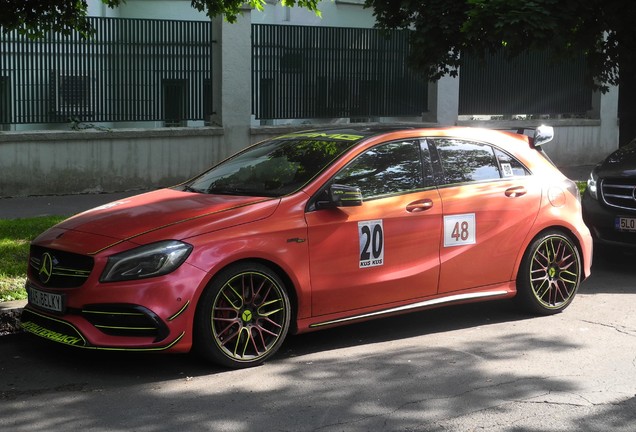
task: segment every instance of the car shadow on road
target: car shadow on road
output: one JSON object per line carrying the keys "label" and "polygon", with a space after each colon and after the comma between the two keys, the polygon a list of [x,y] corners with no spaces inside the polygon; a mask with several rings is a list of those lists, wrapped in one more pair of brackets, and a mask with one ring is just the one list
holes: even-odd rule
{"label": "car shadow on road", "polygon": [[[4,343],[13,342],[19,350],[15,357],[31,365],[30,369],[50,375],[72,373],[76,378],[84,376],[90,381],[97,380],[104,385],[129,380],[139,383],[186,378],[221,373],[228,370],[206,362],[194,354],[166,354],[98,351],[65,346],[25,333],[0,338],[0,350]],[[290,335],[272,361],[278,361],[311,354],[430,335],[464,329],[473,329],[491,325],[528,319],[533,317],[518,312],[511,301],[492,301],[481,303],[467,304],[423,311],[337,327],[299,335]]]}
{"label": "car shadow on road", "polygon": [[599,293],[636,294],[636,258],[636,249],[612,248],[605,246],[595,246],[590,279],[583,282],[580,292],[585,293]]}

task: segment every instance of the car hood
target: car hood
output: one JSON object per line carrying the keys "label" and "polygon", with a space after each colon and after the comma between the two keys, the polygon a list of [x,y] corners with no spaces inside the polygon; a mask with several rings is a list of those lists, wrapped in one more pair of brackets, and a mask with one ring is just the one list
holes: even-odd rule
{"label": "car hood", "polygon": [[621,148],[611,154],[601,163],[596,168],[596,173],[602,177],[636,177],[636,140],[628,145]]}
{"label": "car hood", "polygon": [[85,211],[62,222],[36,238],[33,243],[48,247],[69,250],[71,245],[74,252],[92,254],[124,241],[133,241],[143,235],[144,239],[140,244],[152,239],[151,233],[166,230],[166,235],[173,239],[182,239],[196,235],[264,218],[272,214],[280,199],[256,197],[200,194],[167,189],[160,190],[127,198]]}

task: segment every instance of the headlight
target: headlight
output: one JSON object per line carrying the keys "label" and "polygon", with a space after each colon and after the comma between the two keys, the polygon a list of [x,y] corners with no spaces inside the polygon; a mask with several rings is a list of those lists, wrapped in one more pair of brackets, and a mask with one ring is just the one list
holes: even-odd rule
{"label": "headlight", "polygon": [[100,282],[110,282],[140,279],[164,275],[173,271],[179,267],[187,258],[192,250],[192,246],[186,243],[174,240],[168,240],[155,243],[143,246],[114,255],[108,258],[107,264],[100,278]]}
{"label": "headlight", "polygon": [[590,194],[594,199],[598,199],[597,192],[597,177],[594,172],[595,171],[592,171],[588,180],[587,181],[587,187]]}

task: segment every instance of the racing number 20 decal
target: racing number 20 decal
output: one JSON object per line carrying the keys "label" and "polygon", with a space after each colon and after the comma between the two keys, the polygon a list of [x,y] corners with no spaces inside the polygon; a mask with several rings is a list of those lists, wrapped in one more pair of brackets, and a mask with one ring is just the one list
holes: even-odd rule
{"label": "racing number 20 decal", "polygon": [[460,214],[458,215],[444,216],[444,247],[458,246],[476,243],[476,231],[475,214]]}
{"label": "racing number 20 decal", "polygon": [[360,250],[359,267],[363,268],[383,265],[384,255],[384,236],[382,220],[374,220],[372,221],[364,221],[358,222],[358,227]]}

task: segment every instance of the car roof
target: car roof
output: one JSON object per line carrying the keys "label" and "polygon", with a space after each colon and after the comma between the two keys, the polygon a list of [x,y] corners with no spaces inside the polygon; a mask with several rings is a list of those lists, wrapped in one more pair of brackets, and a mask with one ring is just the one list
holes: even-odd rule
{"label": "car roof", "polygon": [[362,140],[370,137],[392,133],[404,133],[405,135],[420,136],[449,136],[465,138],[490,140],[495,139],[500,139],[505,136],[517,139],[522,139],[528,143],[528,136],[518,132],[481,128],[454,126],[447,126],[441,127],[433,126],[395,125],[387,124],[385,125],[379,125],[351,126],[335,128],[321,128],[292,132],[276,138],[278,139],[297,138],[322,140],[327,139],[344,139],[350,141]]}

